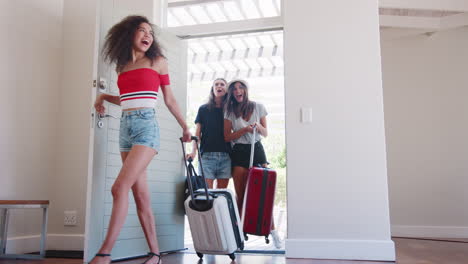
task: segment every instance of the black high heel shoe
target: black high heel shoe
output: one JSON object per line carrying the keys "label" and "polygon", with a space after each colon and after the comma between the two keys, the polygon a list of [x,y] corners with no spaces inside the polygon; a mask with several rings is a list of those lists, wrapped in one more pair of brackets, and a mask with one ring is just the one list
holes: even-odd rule
{"label": "black high heel shoe", "polygon": [[150,257],[141,264],[146,264],[151,258],[155,256],[158,257],[158,261],[157,264],[159,264],[161,259],[161,255],[159,254],[157,254],[153,252],[148,252],[148,256]]}

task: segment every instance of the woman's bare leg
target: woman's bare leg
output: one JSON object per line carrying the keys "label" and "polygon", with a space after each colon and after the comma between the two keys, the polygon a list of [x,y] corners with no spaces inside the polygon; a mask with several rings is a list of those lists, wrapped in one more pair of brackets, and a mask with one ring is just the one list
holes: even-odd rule
{"label": "woman's bare leg", "polygon": [[216,188],[220,189],[227,188],[229,181],[229,179],[217,179],[217,186]]}
{"label": "woman's bare leg", "polygon": [[247,181],[247,179],[248,169],[239,166],[235,166],[232,173],[234,184],[237,199],[237,203],[239,211],[240,212],[242,218],[242,209],[244,197]]}
{"label": "woman's bare leg", "polygon": [[[136,205],[137,211],[138,216],[144,232],[150,251],[157,254],[160,254],[159,244],[158,244],[156,231],[155,226],[155,219],[152,210],[150,198],[150,192],[148,186],[147,179],[147,175],[146,170],[132,187],[132,190]],[[158,261],[158,257],[154,257],[146,263],[148,264],[157,263]]]}
{"label": "woman's bare leg", "polygon": [[213,185],[214,181],[213,179],[205,179],[205,180],[207,184],[207,188],[209,189],[213,189]]}
{"label": "woman's bare leg", "polygon": [[[105,253],[110,254],[126,218],[128,210],[128,196],[130,188],[134,185],[138,178],[145,170],[151,160],[156,153],[154,149],[144,146],[134,145],[129,153],[123,152],[121,153],[123,164],[122,168],[112,187],[113,203],[112,212],[106,237],[98,253]],[[89,264],[93,264],[110,263],[110,257],[95,257]]]}

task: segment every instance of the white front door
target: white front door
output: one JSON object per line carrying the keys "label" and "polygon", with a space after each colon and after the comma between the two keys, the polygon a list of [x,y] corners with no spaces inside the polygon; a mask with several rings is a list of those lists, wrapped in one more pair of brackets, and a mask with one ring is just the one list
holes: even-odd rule
{"label": "white front door", "polygon": [[[165,106],[161,95],[157,108],[157,118],[160,126],[161,146],[159,153],[148,166],[148,182],[151,193],[152,208],[155,214],[158,239],[162,252],[179,250],[184,248],[184,223],[183,202],[184,174],[181,148],[179,138],[183,133],[176,121]],[[119,120],[121,111],[119,106],[106,103],[107,114],[115,117],[95,118],[91,138],[95,139],[91,147],[90,154],[93,158],[87,198],[87,216],[84,259],[87,263],[98,251],[105,237],[111,213],[112,203],[111,187],[118,174],[122,164],[120,156],[118,140],[119,136]],[[170,34],[159,29],[156,33],[156,38],[162,43],[164,54],[168,58],[171,81],[171,86],[181,109],[182,113],[186,113],[186,56],[187,48],[185,42]],[[144,255],[148,252],[148,247],[136,213],[136,209],[133,197],[130,194],[130,204],[126,221],[112,252],[112,259],[118,259],[129,258]],[[129,14],[144,14],[148,11],[144,4],[138,5],[139,1],[101,0],[99,9],[100,16],[98,20],[99,34],[99,52],[106,34],[110,27]],[[113,66],[104,63],[100,54],[97,60],[98,80],[105,80],[106,86],[102,89],[97,89],[98,93],[103,92],[118,95],[117,76]]]}

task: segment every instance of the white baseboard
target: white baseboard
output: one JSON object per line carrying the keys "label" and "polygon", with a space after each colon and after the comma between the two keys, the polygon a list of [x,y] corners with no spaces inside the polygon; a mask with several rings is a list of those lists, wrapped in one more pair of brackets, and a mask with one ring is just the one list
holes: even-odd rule
{"label": "white baseboard", "polygon": [[6,252],[8,254],[21,254],[33,252],[38,252],[40,248],[40,235],[33,235],[31,236],[22,236],[12,237],[7,239]]}
{"label": "white baseboard", "polygon": [[311,239],[286,239],[286,258],[300,258],[323,259],[359,260],[382,261],[395,261],[395,247],[393,241],[389,240],[333,240]]}
{"label": "white baseboard", "polygon": [[[84,242],[84,234],[48,234],[46,244],[46,250],[76,250],[78,251],[83,250]],[[38,252],[40,248],[40,235],[34,235],[30,236],[20,236],[8,238],[7,243],[7,247],[6,252],[12,254],[21,254],[33,252]]]}
{"label": "white baseboard", "polygon": [[47,237],[47,249],[52,250],[68,250],[83,251],[84,247],[84,234],[49,234]]}
{"label": "white baseboard", "polygon": [[430,238],[468,238],[468,227],[444,226],[420,226],[398,225],[392,225],[391,230],[392,236],[401,237],[407,237]]}

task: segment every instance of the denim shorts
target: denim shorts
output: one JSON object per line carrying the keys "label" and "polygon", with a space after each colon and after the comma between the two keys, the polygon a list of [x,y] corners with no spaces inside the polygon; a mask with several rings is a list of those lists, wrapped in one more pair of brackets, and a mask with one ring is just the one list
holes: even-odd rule
{"label": "denim shorts", "polygon": [[120,127],[119,144],[121,152],[129,152],[134,145],[140,145],[147,146],[156,150],[159,151],[160,143],[160,139],[159,126],[155,117],[155,108],[144,108],[142,109],[127,111],[122,111],[122,116],[120,120]]}
{"label": "denim shorts", "polygon": [[[204,152],[202,155],[202,163],[204,174],[206,179],[227,179],[231,178],[231,160],[229,154],[225,152]],[[201,168],[199,165],[199,172],[201,175]]]}

